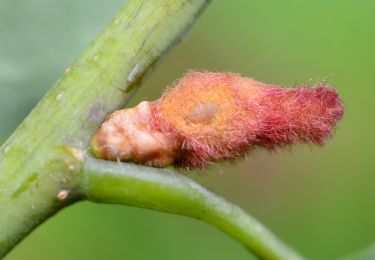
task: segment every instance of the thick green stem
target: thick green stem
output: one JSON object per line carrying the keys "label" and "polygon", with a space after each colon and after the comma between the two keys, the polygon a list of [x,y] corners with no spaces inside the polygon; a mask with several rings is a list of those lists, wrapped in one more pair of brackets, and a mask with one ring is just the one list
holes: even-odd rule
{"label": "thick green stem", "polygon": [[188,216],[202,220],[224,231],[242,243],[257,256],[263,259],[302,259],[300,256],[284,245],[269,231],[261,224],[238,207],[234,205],[190,179],[181,174],[174,173],[170,171],[136,165],[119,163],[88,158],[85,164],[82,185],[86,199],[96,202],[105,203],[115,203],[143,207]]}
{"label": "thick green stem", "polygon": [[145,72],[150,69],[170,45],[179,39],[206,4],[207,0],[130,0],[101,34],[89,47],[73,66],[67,69],[64,76],[43,99],[1,148],[0,155],[0,257],[4,255],[41,222],[67,204],[79,199],[79,185],[82,166],[90,137],[108,113],[121,107],[140,83]]}

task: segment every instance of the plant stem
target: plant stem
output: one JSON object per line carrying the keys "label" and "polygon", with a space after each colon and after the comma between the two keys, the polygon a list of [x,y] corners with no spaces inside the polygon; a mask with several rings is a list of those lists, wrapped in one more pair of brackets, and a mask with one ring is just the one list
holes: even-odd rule
{"label": "plant stem", "polygon": [[370,245],[353,253],[347,255],[337,259],[341,260],[371,260],[375,259],[375,244],[370,244]]}
{"label": "plant stem", "polygon": [[229,234],[244,245],[257,256],[263,259],[302,259],[300,256],[284,245],[269,231],[261,224],[241,209],[197,183],[181,174],[174,173],[170,171],[130,164],[119,163],[88,158],[84,166],[82,187],[84,190],[85,198],[94,202],[123,204],[146,208],[193,217],[211,224]]}
{"label": "plant stem", "polygon": [[74,65],[66,70],[65,75],[43,99],[1,148],[0,157],[0,257],[4,255],[39,224],[63,207],[80,199],[87,199],[98,202],[117,203],[142,207],[198,218],[219,228],[231,235],[246,246],[259,257],[267,259],[301,259],[298,255],[285,246],[264,227],[238,207],[231,204],[185,176],[168,171],[129,164],[110,162],[94,159],[89,156],[88,147],[89,139],[108,113],[122,106],[141,83],[144,75],[172,43],[179,39],[207,3],[203,0],[130,0],[103,32],[89,47]]}
{"label": "plant stem", "polygon": [[64,76],[43,99],[6,142],[2,146],[0,152],[0,257],[4,255],[32,230],[49,216],[68,204],[80,199],[79,186],[82,166],[90,137],[108,113],[122,106],[140,84],[143,76],[155,63],[158,59],[186,30],[198,14],[208,3],[204,0],[130,0],[101,34],[88,48],[73,66],[67,69]]}

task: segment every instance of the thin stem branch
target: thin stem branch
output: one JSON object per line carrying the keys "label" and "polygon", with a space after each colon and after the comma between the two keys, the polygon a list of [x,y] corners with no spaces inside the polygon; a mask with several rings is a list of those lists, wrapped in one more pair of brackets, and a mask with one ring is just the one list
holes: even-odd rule
{"label": "thin stem branch", "polygon": [[375,259],[375,244],[370,244],[370,245],[353,253],[347,255],[340,258],[338,259],[341,260],[370,260]]}
{"label": "thin stem branch", "polygon": [[260,223],[238,207],[187,177],[170,171],[130,164],[119,163],[88,158],[83,169],[83,193],[86,199],[96,202],[105,203],[115,203],[153,209],[166,212],[188,216],[207,222],[229,234],[244,245],[257,256],[263,259],[302,259],[299,255],[284,245],[268,230]]}

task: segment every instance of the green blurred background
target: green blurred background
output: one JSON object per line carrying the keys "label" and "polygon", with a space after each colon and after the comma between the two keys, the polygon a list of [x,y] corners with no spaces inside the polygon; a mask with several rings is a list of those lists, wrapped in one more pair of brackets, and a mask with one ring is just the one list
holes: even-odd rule
{"label": "green blurred background", "polygon": [[[165,87],[189,69],[238,72],[261,81],[287,86],[302,84],[314,85],[318,80],[326,80],[338,89],[346,106],[346,114],[336,131],[335,137],[323,148],[304,145],[271,153],[259,150],[233,165],[221,165],[201,174],[190,173],[191,176],[239,205],[262,222],[289,244],[311,259],[333,259],[364,247],[375,241],[375,161],[373,157],[375,142],[374,100],[375,60],[375,2],[370,0],[270,1],[249,0],[235,1],[216,0],[212,3],[181,44],[174,48],[149,78],[131,104],[135,104],[143,99],[156,99]],[[250,259],[249,254],[243,247],[226,235],[212,227],[192,219],[142,209],[113,205],[98,205],[90,203],[78,203],[62,211],[39,227],[8,255],[7,259],[236,259]],[[90,0],[0,0],[0,144],[6,139],[44,94],[110,20],[123,3],[123,0],[94,1]]]}

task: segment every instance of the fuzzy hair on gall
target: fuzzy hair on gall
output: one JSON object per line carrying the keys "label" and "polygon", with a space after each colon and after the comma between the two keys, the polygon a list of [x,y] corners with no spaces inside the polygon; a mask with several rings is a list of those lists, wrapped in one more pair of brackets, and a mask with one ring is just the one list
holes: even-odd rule
{"label": "fuzzy hair on gall", "polygon": [[179,167],[192,168],[203,168],[212,163],[241,156],[255,147],[264,147],[268,149],[299,143],[310,143],[321,145],[330,137],[338,121],[342,118],[344,110],[337,91],[321,82],[312,88],[305,86],[293,88],[284,88],[264,83],[232,73],[204,72],[190,71],[173,86],[169,87],[159,100],[151,102],[142,101],[137,107],[117,111],[110,115],[93,137],[91,146],[93,152],[97,157],[110,160],[130,161],[156,167],[163,167],[173,164]]}

